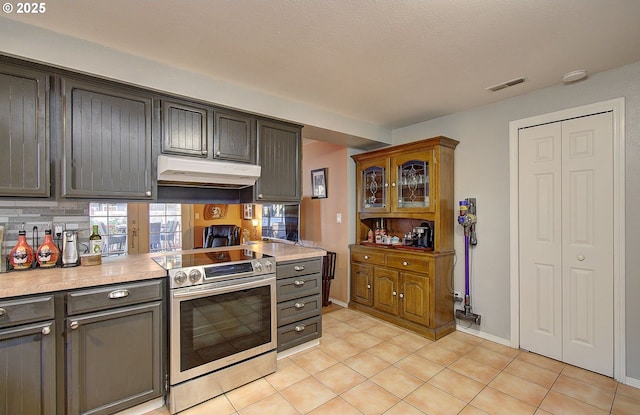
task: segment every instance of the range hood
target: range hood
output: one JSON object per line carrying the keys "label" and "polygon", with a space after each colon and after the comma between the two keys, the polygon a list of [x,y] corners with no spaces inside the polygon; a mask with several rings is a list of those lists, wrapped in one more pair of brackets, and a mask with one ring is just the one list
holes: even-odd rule
{"label": "range hood", "polygon": [[261,167],[256,165],[214,160],[207,160],[187,157],[160,155],[158,159],[158,181],[160,185],[164,184],[184,186],[212,187],[234,189],[240,189],[254,185],[260,175]]}

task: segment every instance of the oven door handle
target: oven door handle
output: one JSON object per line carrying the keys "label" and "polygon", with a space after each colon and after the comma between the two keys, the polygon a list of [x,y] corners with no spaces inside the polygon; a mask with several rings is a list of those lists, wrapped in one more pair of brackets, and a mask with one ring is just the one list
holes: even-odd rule
{"label": "oven door handle", "polygon": [[210,294],[225,293],[225,292],[242,290],[267,285],[271,283],[275,278],[274,277],[262,280],[223,286],[216,286],[211,288],[207,288],[194,290],[187,288],[183,290],[174,290],[173,297],[174,298],[202,297]]}

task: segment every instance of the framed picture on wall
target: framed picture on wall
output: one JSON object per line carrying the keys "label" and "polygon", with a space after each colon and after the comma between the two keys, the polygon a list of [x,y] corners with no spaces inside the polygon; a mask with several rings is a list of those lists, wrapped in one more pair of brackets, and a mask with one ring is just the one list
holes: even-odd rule
{"label": "framed picture on wall", "polygon": [[224,218],[226,215],[227,205],[223,205],[205,204],[203,215],[205,220],[208,220]]}
{"label": "framed picture on wall", "polygon": [[311,171],[312,190],[312,199],[327,198],[327,168],[322,168],[320,169],[316,169]]}
{"label": "framed picture on wall", "polygon": [[243,204],[243,219],[248,220],[254,219],[253,218],[253,205],[251,204]]}

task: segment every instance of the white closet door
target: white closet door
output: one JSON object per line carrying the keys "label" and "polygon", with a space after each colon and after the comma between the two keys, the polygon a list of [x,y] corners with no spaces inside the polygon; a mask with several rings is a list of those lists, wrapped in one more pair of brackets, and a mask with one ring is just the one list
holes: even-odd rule
{"label": "white closet door", "polygon": [[528,350],[609,376],[613,375],[613,176],[612,113],[605,113],[519,130],[519,155],[520,297],[521,347]]}
{"label": "white closet door", "polygon": [[562,361],[562,283],[561,182],[562,163],[561,158],[561,123],[555,123],[523,129],[519,133],[519,186],[520,274],[520,347]]}
{"label": "white closet door", "polygon": [[613,179],[613,126],[611,112],[565,121],[562,124],[563,148],[562,172],[563,206],[562,214],[563,252],[563,360],[568,363],[610,376],[613,375]]}

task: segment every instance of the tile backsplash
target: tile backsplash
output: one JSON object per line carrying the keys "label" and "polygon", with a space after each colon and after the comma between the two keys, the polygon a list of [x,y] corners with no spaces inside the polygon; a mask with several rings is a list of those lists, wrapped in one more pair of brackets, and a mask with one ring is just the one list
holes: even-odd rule
{"label": "tile backsplash", "polygon": [[10,250],[17,244],[18,232],[24,227],[28,242],[35,250],[44,238],[44,231],[49,228],[53,229],[53,224],[61,224],[63,229],[77,230],[82,249],[84,244],[86,245],[91,232],[89,217],[89,201],[66,201],[62,202],[50,201],[12,201],[0,200],[0,225],[4,226],[4,235],[2,243],[2,257],[3,263]]}

